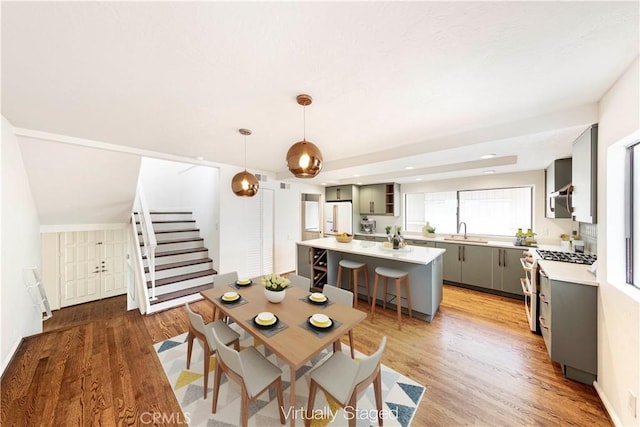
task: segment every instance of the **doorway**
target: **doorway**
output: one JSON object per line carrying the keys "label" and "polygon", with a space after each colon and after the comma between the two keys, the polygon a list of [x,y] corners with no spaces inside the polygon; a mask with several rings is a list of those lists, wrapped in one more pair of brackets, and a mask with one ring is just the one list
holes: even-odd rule
{"label": "doorway", "polygon": [[318,239],[321,235],[320,224],[321,219],[320,212],[320,194],[311,194],[303,193],[301,196],[301,232],[302,240]]}

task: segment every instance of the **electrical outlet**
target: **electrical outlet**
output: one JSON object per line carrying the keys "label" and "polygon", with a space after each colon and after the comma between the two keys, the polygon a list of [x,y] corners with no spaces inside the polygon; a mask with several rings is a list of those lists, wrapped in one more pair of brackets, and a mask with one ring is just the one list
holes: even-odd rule
{"label": "electrical outlet", "polygon": [[633,417],[636,418],[638,417],[637,408],[637,398],[633,391],[629,390],[628,393],[628,408]]}

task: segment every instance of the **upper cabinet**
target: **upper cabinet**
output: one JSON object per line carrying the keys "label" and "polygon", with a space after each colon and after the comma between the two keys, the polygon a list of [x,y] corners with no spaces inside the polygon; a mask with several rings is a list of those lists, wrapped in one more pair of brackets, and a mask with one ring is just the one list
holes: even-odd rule
{"label": "upper cabinet", "polygon": [[568,191],[559,191],[571,184],[572,180],[572,158],[554,160],[545,171],[546,185],[546,218],[571,218]]}
{"label": "upper cabinet", "polygon": [[386,184],[377,184],[361,186],[359,198],[360,214],[367,215],[382,215],[399,216],[399,184],[391,183]]}
{"label": "upper cabinet", "polygon": [[353,189],[351,185],[344,185],[340,186],[336,186],[326,187],[325,196],[327,202],[344,201],[352,201],[353,195]]}
{"label": "upper cabinet", "polygon": [[573,209],[572,216],[575,221],[593,224],[596,224],[597,198],[597,137],[598,125],[595,124],[591,126],[577,138],[573,145],[572,174],[572,183],[573,187],[572,196],[572,205]]}

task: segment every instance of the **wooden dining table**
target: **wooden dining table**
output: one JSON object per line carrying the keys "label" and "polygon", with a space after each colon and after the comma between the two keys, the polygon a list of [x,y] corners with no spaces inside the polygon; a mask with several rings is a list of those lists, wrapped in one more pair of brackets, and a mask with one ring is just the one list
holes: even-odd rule
{"label": "wooden dining table", "polygon": [[[235,284],[222,285],[218,284],[213,288],[201,292],[201,295],[213,305],[213,314],[215,319],[220,314],[227,316],[254,337],[255,342],[263,344],[290,367],[290,404],[289,411],[285,411],[285,416],[289,416],[291,425],[295,426],[296,410],[295,379],[297,370],[329,346],[334,345],[334,350],[341,351],[340,338],[366,318],[366,313],[338,303],[329,304],[325,306],[314,305],[302,300],[310,295],[309,291],[291,286],[286,289],[286,298],[280,303],[271,303],[265,297],[261,278],[253,279],[253,285],[236,289]],[[258,313],[266,311],[275,314],[287,327],[268,337],[251,321]],[[319,335],[302,326],[310,316],[317,313],[325,314],[335,321],[333,327]],[[235,291],[248,302],[241,304],[233,305],[222,302],[221,298],[224,292]]]}

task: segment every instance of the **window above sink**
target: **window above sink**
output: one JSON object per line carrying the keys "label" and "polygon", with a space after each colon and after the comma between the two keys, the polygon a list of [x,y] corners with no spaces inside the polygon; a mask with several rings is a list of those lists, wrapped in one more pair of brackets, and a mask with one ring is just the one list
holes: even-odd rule
{"label": "window above sink", "polygon": [[427,221],[433,226],[438,234],[449,234],[453,236],[444,239],[464,241],[464,236],[457,236],[457,225],[461,220],[466,223],[469,235],[466,241],[471,243],[471,239],[477,239],[479,243],[487,243],[482,239],[473,238],[474,235],[514,236],[519,228],[525,229],[532,228],[533,214],[532,206],[533,190],[531,186],[503,188],[426,193],[409,193],[405,195],[405,219],[404,229],[409,232],[420,232]]}

